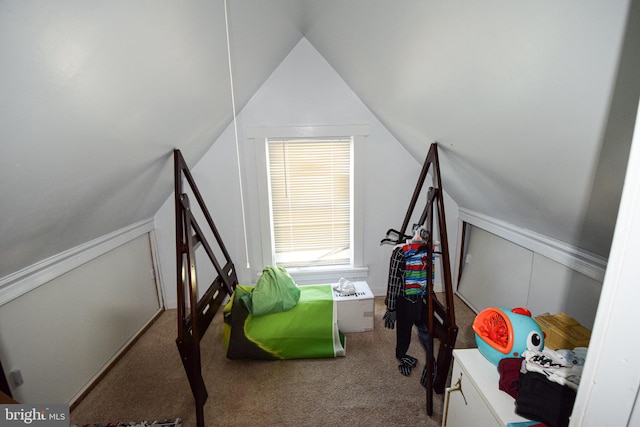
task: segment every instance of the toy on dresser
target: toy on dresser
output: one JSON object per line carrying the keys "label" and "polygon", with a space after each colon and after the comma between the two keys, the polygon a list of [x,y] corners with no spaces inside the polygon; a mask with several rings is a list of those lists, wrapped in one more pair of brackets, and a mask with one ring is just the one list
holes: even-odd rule
{"label": "toy on dresser", "polygon": [[480,352],[493,364],[497,366],[501,359],[509,357],[521,357],[525,350],[534,350],[541,351],[544,347],[544,335],[540,327],[526,308],[515,308],[510,310],[503,308],[488,308],[478,313],[472,325],[475,335],[476,343]]}
{"label": "toy on dresser", "polygon": [[525,308],[504,309],[488,308],[477,314],[472,326],[479,352],[490,362],[498,367],[500,377],[498,387],[515,398],[515,413],[527,419],[539,421],[550,427],[567,427],[573,407],[586,355],[586,347],[554,350],[545,348],[545,335],[538,323]]}

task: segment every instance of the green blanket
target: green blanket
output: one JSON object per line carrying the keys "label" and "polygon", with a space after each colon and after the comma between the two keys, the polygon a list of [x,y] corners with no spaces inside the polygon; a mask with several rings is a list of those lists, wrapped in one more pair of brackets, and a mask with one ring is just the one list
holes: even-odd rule
{"label": "green blanket", "polygon": [[263,272],[252,292],[248,293],[241,293],[239,296],[249,313],[254,317],[290,310],[298,303],[300,296],[300,291],[292,278],[284,268],[275,266],[268,266],[263,269]]}
{"label": "green blanket", "polygon": [[239,302],[252,291],[252,287],[239,285],[224,309],[225,324],[225,339],[227,346],[227,357],[234,359],[284,359],[336,357],[345,355],[344,336],[338,331],[331,285],[318,285],[300,286],[300,297],[297,304],[289,310],[255,317],[250,315],[245,305]]}

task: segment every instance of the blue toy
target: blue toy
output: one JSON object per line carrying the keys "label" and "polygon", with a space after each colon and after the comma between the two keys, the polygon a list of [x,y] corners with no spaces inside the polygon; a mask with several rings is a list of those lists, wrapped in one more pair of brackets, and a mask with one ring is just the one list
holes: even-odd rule
{"label": "blue toy", "polygon": [[524,308],[515,308],[511,310],[503,308],[488,308],[478,313],[472,326],[475,333],[475,338],[479,351],[493,364],[497,366],[501,359],[509,357],[521,357],[523,352],[527,349],[541,351],[544,347],[544,335],[541,329],[528,310]]}

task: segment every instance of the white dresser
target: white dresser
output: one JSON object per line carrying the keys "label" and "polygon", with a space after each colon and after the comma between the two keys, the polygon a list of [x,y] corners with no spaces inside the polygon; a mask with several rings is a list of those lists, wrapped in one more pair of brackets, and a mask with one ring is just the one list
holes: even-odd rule
{"label": "white dresser", "polygon": [[478,350],[474,349],[458,349],[453,351],[454,362],[452,371],[451,386],[445,390],[444,406],[442,426],[451,427],[488,426],[507,426],[511,423],[526,422],[531,421],[519,416],[515,412],[515,400],[508,394],[498,388],[499,376],[497,367],[489,362]]}

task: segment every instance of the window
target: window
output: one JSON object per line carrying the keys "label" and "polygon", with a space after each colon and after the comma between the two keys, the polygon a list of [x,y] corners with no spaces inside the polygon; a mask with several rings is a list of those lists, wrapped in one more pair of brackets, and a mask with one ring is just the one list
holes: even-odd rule
{"label": "window", "polygon": [[337,265],[353,266],[352,253],[352,138],[338,138],[266,139],[270,204],[271,239],[275,264],[286,268]]}
{"label": "window", "polygon": [[369,125],[346,125],[342,126],[298,126],[249,128],[247,132],[248,137],[256,140],[258,195],[260,203],[260,214],[263,266],[278,265],[285,267],[299,284],[314,283],[329,283],[342,277],[358,280],[366,279],[368,271],[363,262],[363,211],[363,174],[361,168],[364,138],[369,132]]}

